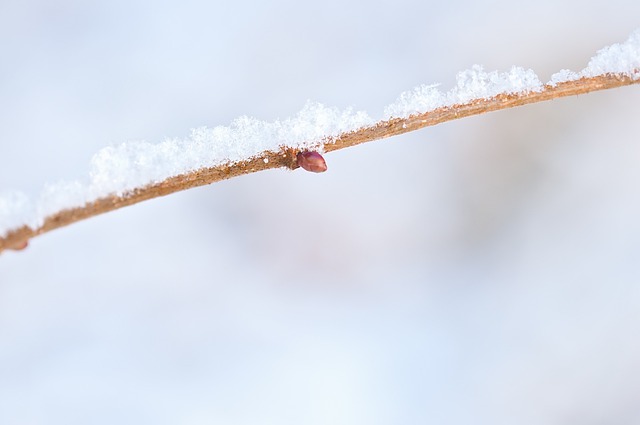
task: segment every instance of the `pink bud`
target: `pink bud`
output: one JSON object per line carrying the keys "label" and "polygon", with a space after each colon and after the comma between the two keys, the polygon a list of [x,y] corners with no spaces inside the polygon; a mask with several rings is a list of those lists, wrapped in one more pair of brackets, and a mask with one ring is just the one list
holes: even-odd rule
{"label": "pink bud", "polygon": [[323,172],[327,170],[327,166],[325,161],[323,157],[318,152],[312,151],[307,151],[305,152],[299,152],[297,155],[297,164],[306,171],[318,173]]}
{"label": "pink bud", "polygon": [[28,246],[28,240],[26,240],[8,249],[16,250],[17,251],[26,249]]}

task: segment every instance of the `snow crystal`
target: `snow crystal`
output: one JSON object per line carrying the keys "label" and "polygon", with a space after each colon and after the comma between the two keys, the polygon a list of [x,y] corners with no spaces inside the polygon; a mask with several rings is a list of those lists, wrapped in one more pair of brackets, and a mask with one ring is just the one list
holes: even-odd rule
{"label": "snow crystal", "polygon": [[640,79],[640,28],[632,33],[624,43],[612,45],[599,50],[595,56],[589,61],[588,65],[581,73],[582,76],[589,77],[606,74],[624,74],[636,79]]}
{"label": "snow crystal", "polygon": [[0,234],[1,234],[11,229],[18,228],[24,225],[27,219],[33,216],[32,206],[28,197],[24,194],[20,192],[12,192],[1,195],[0,197]]}
{"label": "snow crystal", "polygon": [[470,69],[463,71],[457,74],[455,87],[446,93],[441,92],[435,87],[439,85],[423,85],[415,88],[411,91],[402,93],[396,102],[386,107],[384,114],[385,119],[396,118],[405,118],[411,115],[425,113],[441,107],[467,103],[479,99],[488,99],[501,94],[525,93],[543,90],[543,84],[532,70],[528,70],[518,67],[513,67],[507,72],[500,72],[496,71],[486,72],[481,65],[475,65]]}
{"label": "snow crystal", "polygon": [[585,77],[594,77],[607,74],[619,74],[626,75],[635,80],[640,79],[640,28],[632,33],[624,43],[611,45],[598,51],[595,56],[591,58],[586,68],[579,72],[574,72],[567,70],[562,70],[557,73],[552,75],[549,85],[555,87],[558,83],[576,80]]}
{"label": "snow crystal", "polygon": [[385,120],[394,117],[405,117],[427,111],[433,110],[446,105],[446,95],[436,88],[440,85],[435,84],[431,85],[422,85],[417,87],[410,91],[403,92],[399,97],[397,101],[392,104],[387,106],[384,111]]}
{"label": "snow crystal", "polygon": [[563,69],[555,73],[551,77],[551,79],[548,84],[554,88],[558,83],[572,81],[577,80],[582,77],[578,73],[565,69]]}
{"label": "snow crystal", "polygon": [[34,207],[34,212],[35,216],[30,224],[37,227],[43,224],[44,218],[55,213],[71,207],[84,205],[89,197],[88,187],[77,181],[68,182],[62,181],[54,184],[45,184],[43,191],[41,193],[37,203]]}
{"label": "snow crystal", "polygon": [[[467,103],[479,99],[488,99],[501,94],[511,94],[543,91],[544,86],[535,73],[516,66],[507,72],[485,71],[482,66],[475,65],[471,68],[457,74],[455,87],[445,94],[437,89],[438,85],[423,85],[401,94],[397,101],[385,108],[384,119],[399,118],[405,118],[413,115],[425,113],[441,107]],[[600,50],[590,61],[587,67],[579,73],[564,69],[552,75],[548,85],[555,87],[558,83],[606,74],[624,74],[636,79],[640,79],[640,28],[632,33],[628,40],[621,44],[615,44]]]}
{"label": "snow crystal", "polygon": [[532,70],[526,70],[520,67],[512,67],[510,71],[500,73],[496,71],[489,72],[485,72],[482,66],[474,65],[471,69],[458,73],[457,78],[457,87],[447,94],[449,104],[464,103],[477,99],[486,99],[494,97],[500,94],[511,94],[518,93],[537,92],[543,90],[543,84]]}

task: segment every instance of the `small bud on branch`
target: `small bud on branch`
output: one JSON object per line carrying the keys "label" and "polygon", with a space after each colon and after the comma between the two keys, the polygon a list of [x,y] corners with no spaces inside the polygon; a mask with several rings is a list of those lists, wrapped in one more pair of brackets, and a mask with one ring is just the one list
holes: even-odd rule
{"label": "small bud on branch", "polygon": [[302,168],[307,171],[317,173],[325,172],[327,170],[327,166],[325,161],[321,154],[317,152],[313,151],[308,151],[304,152],[299,152],[297,155],[297,164]]}
{"label": "small bud on branch", "polygon": [[16,245],[9,247],[8,249],[19,251],[26,249],[28,247],[29,243],[28,241],[25,241],[21,242]]}

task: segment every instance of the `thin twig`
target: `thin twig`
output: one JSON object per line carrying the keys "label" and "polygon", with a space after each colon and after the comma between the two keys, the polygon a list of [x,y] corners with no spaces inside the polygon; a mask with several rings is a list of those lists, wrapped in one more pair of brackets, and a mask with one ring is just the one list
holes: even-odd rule
{"label": "thin twig", "polygon": [[[42,226],[35,229],[24,226],[9,232],[4,238],[0,238],[0,250],[22,248],[28,240],[34,237],[69,224],[146,200],[195,187],[209,184],[241,175],[269,169],[286,167],[292,169],[297,168],[295,150],[283,148],[278,152],[268,151],[253,159],[216,167],[203,169],[169,178],[161,182],[138,188],[120,196],[113,195],[98,199],[81,207],[63,210],[46,218]],[[546,85],[542,91],[536,92],[501,95],[488,99],[478,99],[468,103],[439,108],[426,113],[414,115],[407,118],[396,118],[380,122],[353,132],[343,134],[334,140],[328,140],[324,145],[324,151],[329,152],[364,143],[405,133],[444,122],[479,114],[569,96],[640,83],[640,80],[634,80],[627,76],[607,74],[599,76],[560,83],[554,86]]]}

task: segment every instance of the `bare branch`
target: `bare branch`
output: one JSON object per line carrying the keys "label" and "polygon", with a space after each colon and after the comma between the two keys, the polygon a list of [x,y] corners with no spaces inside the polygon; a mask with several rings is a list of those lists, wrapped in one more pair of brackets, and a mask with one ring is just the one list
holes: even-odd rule
{"label": "bare branch", "polygon": [[[111,211],[146,200],[195,187],[209,184],[241,175],[274,168],[298,168],[296,157],[298,152],[283,147],[279,152],[268,151],[253,159],[211,168],[205,168],[189,173],[169,178],[161,182],[135,189],[121,196],[112,195],[102,198],[78,208],[63,210],[46,218],[43,225],[35,229],[25,226],[9,232],[4,238],[0,238],[0,252],[6,249],[20,249],[26,246],[29,239],[47,232],[87,218]],[[405,133],[444,122],[479,114],[569,96],[640,83],[625,75],[608,74],[600,76],[559,83],[554,86],[546,85],[542,91],[502,95],[487,99],[479,99],[466,103],[441,108],[422,114],[413,115],[406,118],[395,118],[339,136],[334,140],[327,140],[324,144],[324,151],[329,152],[364,143]]]}

